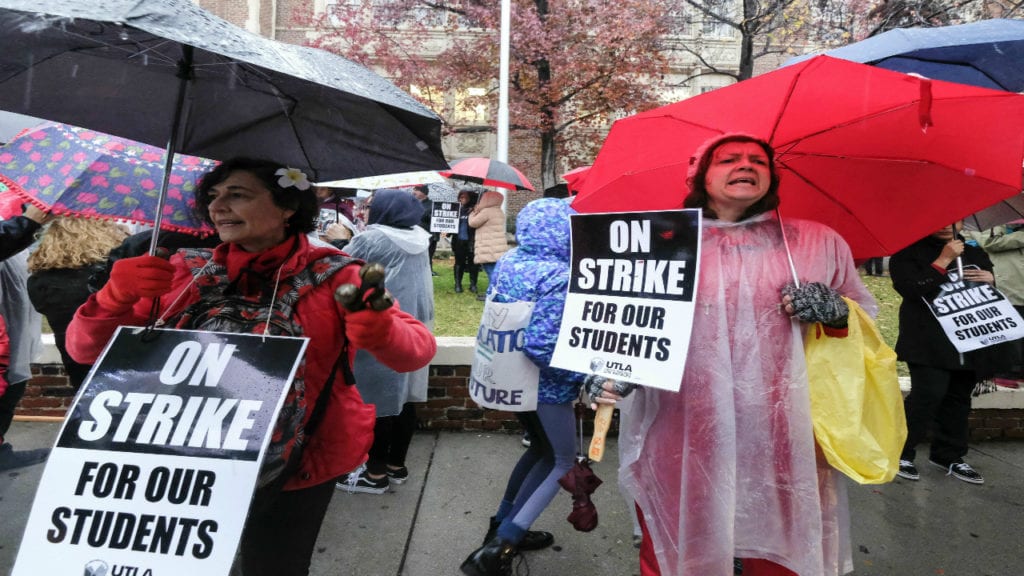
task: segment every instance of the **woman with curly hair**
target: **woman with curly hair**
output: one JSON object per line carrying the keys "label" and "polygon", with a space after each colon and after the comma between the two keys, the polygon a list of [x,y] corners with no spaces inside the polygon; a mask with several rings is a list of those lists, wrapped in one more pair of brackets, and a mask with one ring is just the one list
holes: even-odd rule
{"label": "woman with curly hair", "polygon": [[55,341],[71,385],[77,390],[91,367],[76,362],[68,355],[65,345],[66,329],[77,309],[89,297],[88,280],[91,274],[104,267],[109,252],[120,244],[129,235],[121,225],[109,221],[57,216],[43,229],[39,244],[28,260],[29,275],[27,286],[30,300],[34,308],[45,316],[53,332]]}

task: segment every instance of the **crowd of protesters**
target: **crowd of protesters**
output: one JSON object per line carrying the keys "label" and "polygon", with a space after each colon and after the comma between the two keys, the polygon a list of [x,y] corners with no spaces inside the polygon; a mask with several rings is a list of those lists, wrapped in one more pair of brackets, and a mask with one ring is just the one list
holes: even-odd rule
{"label": "crowd of protesters", "polygon": [[[460,567],[469,576],[506,576],[517,554],[551,546],[556,536],[530,527],[558,491],[558,481],[574,462],[574,400],[587,395],[593,405],[616,404],[631,394],[629,419],[623,419],[620,483],[638,512],[641,575],[742,574],[746,576],[841,575],[853,570],[845,482],[815,448],[805,371],[799,369],[805,327],[817,322],[842,338],[849,314],[844,295],[874,315],[877,309],[842,238],[825,225],[777,216],[779,179],[771,145],[751,135],[728,134],[710,140],[692,157],[683,206],[703,212],[698,307],[717,313],[695,315],[691,348],[679,393],[647,388],[554,368],[550,365],[569,276],[569,200],[537,199],[519,213],[515,247],[508,246],[502,193],[460,190],[457,231],[445,235],[432,231],[427,188],[382,189],[354,203],[315,187],[276,162],[243,158],[228,159],[205,175],[195,193],[199,215],[217,233],[208,239],[160,233],[165,253],[145,254],[152,230],[133,236],[114,223],[51,217],[30,205],[0,221],[0,291],[0,471],[44,461],[47,451],[16,451],[5,436],[28,380],[39,310],[46,314],[72,385],[79,388],[117,327],[149,323],[155,305],[164,325],[180,329],[310,336],[309,347],[285,402],[260,479],[261,486],[244,527],[234,574],[305,575],[334,489],[380,495],[409,478],[405,459],[416,425],[415,403],[427,401],[427,368],[435,353],[433,255],[442,236],[451,243],[456,294],[467,290],[485,301],[528,301],[536,306],[521,347],[540,371],[537,409],[516,414],[530,438],[530,447],[515,464],[482,541]],[[940,428],[930,459],[967,483],[982,480],[961,458],[966,452],[965,417],[975,373],[912,356],[923,336],[901,329],[899,352],[910,363],[914,389],[906,407],[912,424],[900,469],[902,478],[918,480],[913,451],[934,423]],[[965,251],[957,228],[924,239],[890,261],[891,279],[906,300],[900,323],[909,322],[909,302],[945,280],[950,261]],[[341,285],[363,286],[362,266],[380,262],[394,305],[343,305],[334,296]],[[971,249],[979,267],[971,279],[992,283],[991,263],[979,249]],[[935,411],[956,404],[957,422],[939,421]],[[792,261],[802,283],[792,283],[785,261]],[[487,294],[478,281],[481,267],[488,277]],[[41,240],[30,258],[27,249],[42,230]],[[382,297],[377,287],[361,297]],[[915,323],[930,320],[916,311]]]}

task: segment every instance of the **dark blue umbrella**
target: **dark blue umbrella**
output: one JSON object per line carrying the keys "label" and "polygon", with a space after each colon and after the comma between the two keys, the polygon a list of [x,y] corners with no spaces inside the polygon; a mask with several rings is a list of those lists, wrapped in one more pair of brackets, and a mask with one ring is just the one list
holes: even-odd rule
{"label": "dark blue umbrella", "polygon": [[[942,27],[897,29],[845,46],[820,53],[839,58],[906,73],[915,73],[930,78],[1013,92],[1024,92],[1024,20],[992,19],[966,24]],[[819,54],[815,53],[790,59],[786,65],[802,61]]]}

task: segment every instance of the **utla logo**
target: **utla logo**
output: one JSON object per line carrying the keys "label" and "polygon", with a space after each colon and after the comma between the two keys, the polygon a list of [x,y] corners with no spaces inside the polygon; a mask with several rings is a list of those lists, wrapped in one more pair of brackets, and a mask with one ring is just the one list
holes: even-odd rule
{"label": "utla logo", "polygon": [[85,565],[84,572],[84,576],[152,576],[152,569],[143,569],[139,567],[122,565],[113,565],[112,567],[102,560],[92,560]]}

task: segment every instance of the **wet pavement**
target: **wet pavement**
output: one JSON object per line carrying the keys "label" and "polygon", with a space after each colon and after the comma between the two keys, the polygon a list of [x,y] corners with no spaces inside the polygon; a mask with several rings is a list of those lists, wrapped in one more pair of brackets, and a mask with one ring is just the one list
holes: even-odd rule
{"label": "wet pavement", "polygon": [[[459,563],[479,544],[501,496],[508,473],[522,449],[518,436],[457,432],[425,433],[416,434],[409,456],[410,480],[382,495],[336,493],[323,526],[310,573],[317,576],[457,576]],[[1024,441],[976,443],[966,460],[985,477],[985,485],[971,485],[955,479],[919,458],[920,481],[898,480],[884,486],[849,486],[856,576],[1020,576],[1024,568]],[[622,576],[638,574],[629,507],[616,488],[615,443],[610,439],[606,460],[593,466],[605,482],[593,496],[600,515],[600,526],[590,533],[577,532],[564,520],[572,508],[569,494],[563,491],[533,526],[556,534],[553,548],[527,553],[518,573],[538,576],[582,574],[589,576]],[[0,473],[0,575],[11,572],[43,465]],[[58,430],[58,424],[16,422],[7,436],[18,450],[51,446]]]}

